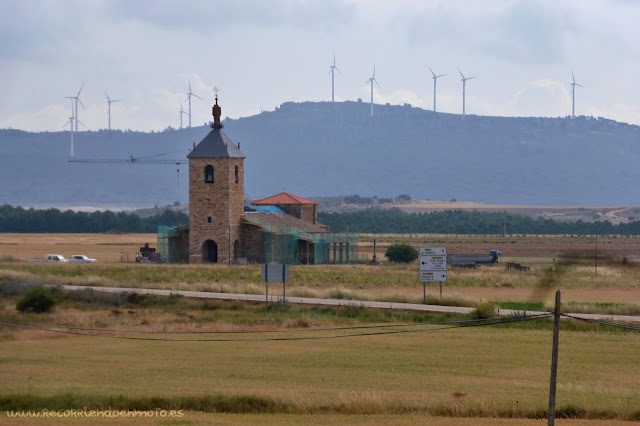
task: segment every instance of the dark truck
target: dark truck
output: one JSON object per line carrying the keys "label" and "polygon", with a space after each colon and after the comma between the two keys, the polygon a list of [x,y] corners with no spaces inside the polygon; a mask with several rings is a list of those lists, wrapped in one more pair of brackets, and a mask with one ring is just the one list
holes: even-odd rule
{"label": "dark truck", "polygon": [[491,250],[489,254],[447,254],[447,263],[453,267],[457,267],[476,268],[480,265],[489,265],[498,263],[501,252],[497,250]]}

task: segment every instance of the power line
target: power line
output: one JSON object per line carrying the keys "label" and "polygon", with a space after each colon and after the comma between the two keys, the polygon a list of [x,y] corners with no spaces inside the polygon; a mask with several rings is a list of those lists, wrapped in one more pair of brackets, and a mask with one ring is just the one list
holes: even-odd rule
{"label": "power line", "polygon": [[569,314],[560,314],[563,316],[573,319],[594,323],[616,327],[640,331],[640,326],[610,322],[606,321],[593,319],[574,316]]}
{"label": "power line", "polygon": [[88,328],[58,325],[7,323],[0,322],[0,324],[21,326],[23,327],[40,328],[44,327],[49,328],[88,331],[95,331],[121,333],[148,334],[254,334],[271,333],[329,331],[386,328],[406,327],[419,326],[439,325],[458,324],[493,321],[493,319],[469,319],[465,320],[445,321],[438,322],[424,323],[388,324],[337,327],[319,328],[304,328],[281,330],[234,331],[168,331],[146,330],[127,330],[99,328]]}
{"label": "power line", "polygon": [[320,340],[353,337],[399,334],[438,331],[449,329],[503,324],[541,319],[550,317],[552,314],[542,314],[525,317],[516,317],[504,319],[492,320],[491,322],[477,323],[461,323],[453,325],[447,325],[443,327],[408,330],[397,330],[347,334],[324,336],[282,337],[260,338],[226,339],[187,339],[153,338],[102,334],[77,332],[68,330],[58,330],[43,326],[36,326],[18,323],[0,322],[0,325],[37,329],[56,333],[76,335],[90,337],[102,337],[129,340],[174,342],[245,342],[268,341],[288,341],[311,340]]}

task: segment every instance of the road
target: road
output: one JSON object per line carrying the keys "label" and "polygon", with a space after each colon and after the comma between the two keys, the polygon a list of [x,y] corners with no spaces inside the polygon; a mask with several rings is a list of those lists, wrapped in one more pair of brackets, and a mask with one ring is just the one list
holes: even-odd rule
{"label": "road", "polygon": [[[307,305],[338,306],[359,306],[380,309],[392,309],[410,311],[441,313],[454,313],[465,314],[471,312],[474,308],[434,305],[369,301],[338,299],[326,299],[303,297],[286,297],[288,303]],[[74,291],[86,289],[109,293],[122,293],[122,292],[168,296],[172,294],[178,294],[185,297],[211,299],[232,300],[240,300],[260,303],[265,302],[265,295],[222,293],[154,289],[86,286],[63,285],[58,287],[65,290]],[[586,319],[631,322],[640,322],[640,316],[614,315],[590,314],[570,314],[573,316]],[[523,313],[523,311],[504,309],[498,309],[499,316],[510,316]],[[542,314],[546,312],[532,311],[524,311],[528,315]]]}

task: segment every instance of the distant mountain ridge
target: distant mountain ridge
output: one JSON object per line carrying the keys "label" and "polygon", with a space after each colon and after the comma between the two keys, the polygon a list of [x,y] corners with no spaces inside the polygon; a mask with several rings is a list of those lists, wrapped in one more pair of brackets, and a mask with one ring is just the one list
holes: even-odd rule
{"label": "distant mountain ridge", "polygon": [[[464,200],[495,204],[577,206],[635,206],[640,198],[640,127],[601,118],[512,118],[436,113],[409,106],[375,105],[373,118],[367,103],[288,102],[272,111],[245,118],[224,120],[224,131],[245,153],[245,193],[247,197],[262,197],[285,191],[307,197],[346,194],[386,197],[408,194],[417,199]],[[69,163],[69,132],[33,133],[10,129],[0,130],[0,147],[4,161],[0,171],[0,202],[15,205],[55,205],[150,206],[186,202],[188,197],[186,153],[211,130],[206,126],[182,130],[170,129],[160,132],[104,131],[78,132],[75,138],[76,158],[127,158],[169,153],[165,158],[183,159],[184,165],[168,165]]]}

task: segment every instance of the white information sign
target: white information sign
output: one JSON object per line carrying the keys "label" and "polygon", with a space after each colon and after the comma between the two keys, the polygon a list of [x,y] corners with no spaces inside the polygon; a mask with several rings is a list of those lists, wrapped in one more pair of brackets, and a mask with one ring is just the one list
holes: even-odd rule
{"label": "white information sign", "polygon": [[422,247],[420,250],[420,254],[421,256],[426,255],[446,255],[446,247]]}
{"label": "white information sign", "polygon": [[447,271],[445,270],[443,271],[420,271],[420,280],[424,282],[445,282],[447,279]]}
{"label": "white information sign", "polygon": [[447,268],[446,247],[422,247],[420,250],[420,280],[423,282],[442,282],[447,280]]}
{"label": "white information sign", "polygon": [[441,256],[420,256],[420,271],[446,271],[447,267],[447,263],[446,256],[445,255]]}

